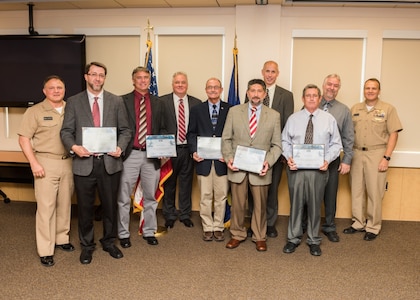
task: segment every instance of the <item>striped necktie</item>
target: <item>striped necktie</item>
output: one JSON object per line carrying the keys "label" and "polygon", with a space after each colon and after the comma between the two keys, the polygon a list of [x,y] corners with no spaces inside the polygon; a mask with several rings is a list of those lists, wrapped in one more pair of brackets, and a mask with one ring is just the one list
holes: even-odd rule
{"label": "striped necktie", "polygon": [[138,132],[138,139],[140,147],[142,147],[142,149],[145,145],[147,132],[147,124],[146,109],[145,98],[143,95],[142,98],[140,100],[139,127]]}
{"label": "striped necktie", "polygon": [[252,107],[251,109],[252,111],[251,116],[249,122],[250,134],[251,138],[253,138],[256,132],[257,128],[257,123],[256,112],[257,108],[256,107]]}
{"label": "striped necktie", "polygon": [[185,110],[183,102],[183,98],[179,100],[178,113],[178,137],[180,142],[182,143],[185,141],[186,137],[186,133],[185,114]]}

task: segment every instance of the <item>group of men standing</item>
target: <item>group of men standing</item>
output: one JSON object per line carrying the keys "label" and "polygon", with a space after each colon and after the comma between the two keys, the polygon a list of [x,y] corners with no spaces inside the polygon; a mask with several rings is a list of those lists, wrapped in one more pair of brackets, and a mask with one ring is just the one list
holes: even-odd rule
{"label": "group of men standing", "polygon": [[[83,264],[91,263],[96,244],[94,238],[94,204],[98,193],[102,208],[103,236],[100,240],[103,249],[114,258],[122,258],[124,253],[114,244],[117,238],[124,249],[131,246],[129,225],[130,221],[131,195],[140,175],[143,194],[144,219],[143,237],[149,245],[158,245],[155,235],[157,227],[155,192],[159,184],[161,159],[147,157],[146,135],[175,134],[177,156],[172,158],[173,173],[165,183],[162,209],[166,228],[173,228],[177,218],[187,227],[194,227],[191,218],[191,197],[194,163],[200,192],[200,214],[204,241],[223,241],[225,208],[229,190],[232,196],[230,239],[225,248],[234,249],[250,236],[258,251],[267,251],[266,237],[276,237],[278,233],[275,226],[278,213],[278,188],[284,165],[287,173],[291,207],[286,244],[282,252],[292,253],[300,243],[305,230],[311,255],[321,256],[319,229],[320,225],[322,200],[325,207],[325,222],[321,229],[331,242],[339,242],[335,221],[338,175],[350,173],[351,181],[353,225],[343,231],[346,235],[366,230],[365,240],[374,240],[379,233],[381,224],[381,204],[385,189],[386,173],[391,155],[402,127],[394,107],[379,100],[380,84],[376,79],[366,80],[364,90],[366,102],[357,104],[351,110],[335,99],[342,84],[337,74],[326,76],[321,91],[316,85],[306,85],[302,94],[303,109],[293,114],[294,102],[292,93],[276,85],[279,69],[275,61],[267,61],[262,68],[262,79],[252,79],[248,83],[245,103],[234,107],[221,100],[223,89],[220,79],[210,78],[206,83],[205,89],[208,99],[204,102],[187,94],[188,78],[184,72],[174,73],[172,80],[173,92],[159,98],[149,93],[151,77],[149,70],[143,67],[136,67],[132,73],[133,91],[119,98],[103,89],[107,73],[106,66],[95,61],[87,65],[84,76],[87,86],[86,90],[63,101],[65,90],[64,81],[56,75],[46,78],[43,89],[46,99],[25,112],[19,135],[19,143],[30,164],[35,180],[35,194],[37,202],[36,227],[37,247],[42,266],[54,266],[54,248],[72,252],[76,248],[69,242],[71,197],[74,185],[77,197],[79,238],[82,250],[79,261]],[[83,147],[83,127],[115,127],[117,138],[116,150],[106,153],[92,153]],[[234,161],[238,145],[265,151],[265,157],[259,172],[241,170],[236,167]],[[315,168],[300,167],[294,156],[294,145],[322,145],[325,152],[321,164]],[[197,149],[197,137],[216,137],[221,139],[221,157],[217,159],[205,159],[199,156]],[[251,226],[246,229],[245,222],[247,205],[251,213]],[[175,203],[177,184],[179,192],[177,210]],[[341,149],[345,154],[340,158]]]}

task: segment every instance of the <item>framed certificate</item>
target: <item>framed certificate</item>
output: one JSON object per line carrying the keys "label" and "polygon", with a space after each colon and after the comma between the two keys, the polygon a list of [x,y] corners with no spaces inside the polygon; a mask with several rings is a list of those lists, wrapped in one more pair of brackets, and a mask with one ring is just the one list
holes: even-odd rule
{"label": "framed certificate", "polygon": [[146,135],[146,147],[147,157],[149,158],[172,157],[177,157],[176,150],[176,143],[174,135]]}
{"label": "framed certificate", "polygon": [[298,169],[318,169],[324,164],[325,156],[325,144],[295,144],[292,149],[293,153],[293,159]]}
{"label": "framed certificate", "polygon": [[222,158],[221,147],[221,137],[202,137],[198,136],[197,139],[197,152],[198,156],[204,159],[215,159],[217,160]]}
{"label": "framed certificate", "polygon": [[266,156],[266,151],[250,147],[246,147],[244,146],[238,145],[236,149],[233,164],[233,166],[241,170],[242,170],[259,174],[263,168],[264,161]]}
{"label": "framed certificate", "polygon": [[116,127],[82,127],[82,146],[92,153],[105,153],[112,152],[116,151],[117,143]]}

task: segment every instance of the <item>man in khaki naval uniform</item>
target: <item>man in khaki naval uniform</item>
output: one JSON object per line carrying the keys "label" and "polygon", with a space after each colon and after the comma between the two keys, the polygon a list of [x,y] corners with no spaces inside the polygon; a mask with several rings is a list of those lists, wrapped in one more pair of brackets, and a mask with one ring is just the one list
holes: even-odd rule
{"label": "man in khaki naval uniform", "polygon": [[354,155],[350,172],[351,184],[353,225],[343,230],[344,234],[352,234],[358,232],[366,231],[364,240],[371,241],[375,239],[381,230],[382,214],[382,201],[386,186],[386,174],[390,160],[398,138],[398,132],[402,131],[402,126],[397,114],[396,109],[391,105],[379,100],[380,86],[380,82],[374,78],[366,80],[364,87],[364,92],[365,102],[354,105],[351,110],[355,133],[354,150]]}
{"label": "man in khaki naval uniform", "polygon": [[63,100],[65,92],[64,82],[57,76],[53,75],[45,78],[43,92],[47,98],[43,101],[28,109],[25,113],[18,133],[20,147],[28,160],[34,177],[35,198],[37,202],[36,223],[36,235],[37,249],[42,265],[48,267],[54,265],[53,255],[55,247],[67,251],[74,251],[74,247],[69,241],[71,209],[71,199],[73,191],[73,184],[72,163],[60,139],[60,131],[63,123],[65,104]]}

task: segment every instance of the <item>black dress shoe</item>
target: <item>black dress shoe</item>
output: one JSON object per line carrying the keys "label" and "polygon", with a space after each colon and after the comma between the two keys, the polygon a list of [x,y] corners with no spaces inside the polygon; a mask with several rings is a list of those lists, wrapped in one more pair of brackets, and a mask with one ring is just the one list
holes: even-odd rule
{"label": "black dress shoe", "polygon": [[252,237],[253,233],[252,229],[249,227],[247,230],[247,237]]}
{"label": "black dress shoe", "polygon": [[334,242],[339,242],[339,237],[336,232],[337,231],[332,231],[330,232],[323,232],[327,237],[329,241]]}
{"label": "black dress shoe", "polygon": [[366,232],[365,237],[364,235],[364,240],[369,241],[374,241],[372,240],[376,239],[377,236],[378,235],[370,232]]}
{"label": "black dress shoe", "polygon": [[189,219],[182,219],[184,220],[179,220],[187,227],[192,227],[194,226],[193,222]]}
{"label": "black dress shoe", "polygon": [[83,249],[80,256],[80,262],[83,264],[90,264],[92,260],[92,256],[93,250],[91,249]]}
{"label": "black dress shoe", "polygon": [[113,245],[112,245],[102,249],[110,254],[110,256],[111,256],[116,259],[119,259],[123,257],[123,253],[121,251],[117,246]]}
{"label": "black dress shoe", "polygon": [[267,226],[267,231],[266,233],[268,237],[274,238],[278,236],[278,233],[275,227],[276,226]]}
{"label": "black dress shoe", "polygon": [[124,238],[120,239],[120,244],[122,248],[127,248],[131,247],[131,243],[130,238]]}
{"label": "black dress shoe", "polygon": [[75,247],[70,243],[66,243],[68,244],[55,245],[55,249],[56,248],[60,249],[64,251],[71,252],[75,250]]}
{"label": "black dress shoe", "polygon": [[165,225],[166,228],[173,228],[174,226],[175,220],[166,220]]}
{"label": "black dress shoe", "polygon": [[53,256],[43,256],[45,257],[40,257],[40,261],[43,266],[50,267],[54,265],[55,263],[53,259]]}
{"label": "black dress shoe", "polygon": [[291,242],[289,242],[284,246],[283,251],[285,253],[291,253],[295,252],[295,250],[298,246],[298,245]]}
{"label": "black dress shoe", "polygon": [[154,236],[152,237],[147,237],[143,236],[143,239],[146,240],[149,245],[158,245],[158,241]]}
{"label": "black dress shoe", "polygon": [[353,234],[358,232],[362,232],[366,230],[359,230],[355,229],[351,226],[343,230],[343,233],[346,234]]}
{"label": "black dress shoe", "polygon": [[320,246],[315,244],[311,244],[310,246],[309,244],[310,250],[310,254],[314,256],[321,256],[322,252]]}

